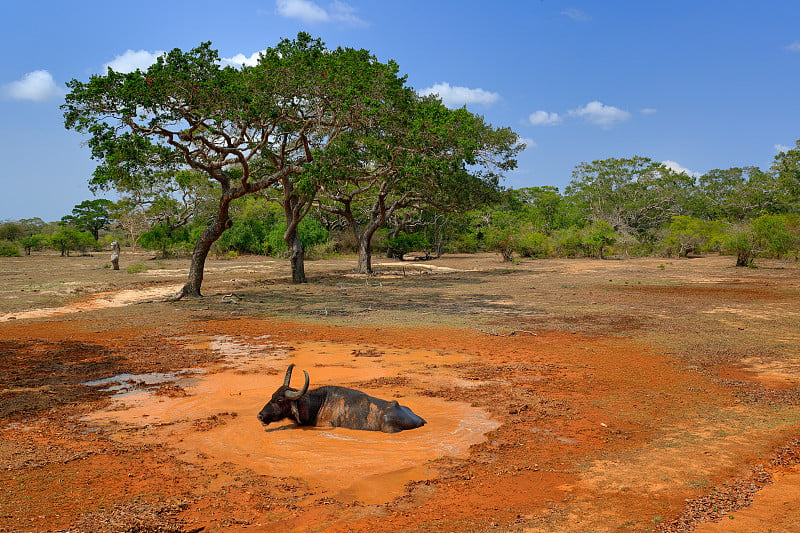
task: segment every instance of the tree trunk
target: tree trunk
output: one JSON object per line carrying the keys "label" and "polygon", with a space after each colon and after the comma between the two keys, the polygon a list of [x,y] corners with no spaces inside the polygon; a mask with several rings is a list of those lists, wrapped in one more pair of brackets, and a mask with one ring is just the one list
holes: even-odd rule
{"label": "tree trunk", "polygon": [[307,283],[304,267],[304,248],[301,241],[299,232],[296,225],[289,227],[285,236],[285,240],[289,249],[292,278],[292,283]]}
{"label": "tree trunk", "polygon": [[211,246],[216,242],[226,229],[232,226],[232,221],[228,215],[228,209],[230,200],[222,200],[221,204],[215,220],[202,233],[196,244],[192,254],[188,278],[187,282],[178,294],[176,298],[181,298],[185,296],[192,297],[201,297],[201,287],[203,279],[205,262],[210,251]]}
{"label": "tree trunk", "polygon": [[752,265],[754,255],[751,250],[742,250],[740,249],[737,253],[737,260],[736,267],[748,267]]}
{"label": "tree trunk", "polygon": [[368,237],[366,232],[361,235],[359,240],[358,263],[358,272],[362,274],[370,274],[373,272],[371,264],[371,233]]}
{"label": "tree trunk", "polygon": [[301,241],[298,226],[306,214],[316,192],[309,198],[303,198],[295,192],[291,176],[288,175],[281,179],[284,198],[282,204],[285,215],[287,227],[284,238],[289,252],[293,283],[307,283],[304,267],[304,257],[305,251]]}

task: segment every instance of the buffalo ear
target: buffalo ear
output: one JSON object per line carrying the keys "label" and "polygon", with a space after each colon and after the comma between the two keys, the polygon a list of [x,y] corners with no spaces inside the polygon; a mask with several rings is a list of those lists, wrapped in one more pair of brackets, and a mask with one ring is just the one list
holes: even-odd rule
{"label": "buffalo ear", "polygon": [[285,398],[292,400],[298,400],[307,392],[310,382],[308,372],[304,371],[305,378],[305,382],[303,388],[298,391],[286,390],[284,394]]}

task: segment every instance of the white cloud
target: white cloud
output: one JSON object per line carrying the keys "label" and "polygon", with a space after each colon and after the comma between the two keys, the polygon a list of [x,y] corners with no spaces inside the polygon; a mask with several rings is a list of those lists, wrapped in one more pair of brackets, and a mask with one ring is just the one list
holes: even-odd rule
{"label": "white cloud", "polygon": [[222,62],[236,67],[243,66],[255,66],[258,62],[260,58],[261,54],[265,52],[265,50],[255,52],[249,56],[240,53],[230,58],[222,58]]}
{"label": "white cloud", "polygon": [[32,72],[25,74],[22,79],[7,84],[2,87],[2,92],[5,97],[17,100],[28,100],[36,102],[43,102],[61,96],[65,91],[58,87],[50,73],[45,70],[37,70]]}
{"label": "white cloud", "polygon": [[786,152],[792,149],[792,147],[785,145],[779,144],[775,144],[774,147],[775,151],[780,153],[781,152]]}
{"label": "white cloud", "polygon": [[423,96],[437,94],[441,99],[444,105],[449,108],[456,108],[468,104],[481,104],[488,105],[498,101],[500,97],[498,93],[489,92],[482,89],[472,89],[464,87],[452,86],[446,82],[436,84],[431,87],[418,91]]}
{"label": "white cloud", "polygon": [[629,119],[631,115],[626,111],[612,106],[608,106],[598,101],[591,101],[583,107],[568,111],[569,115],[583,118],[604,128],[608,128],[619,122],[624,121]]}
{"label": "white cloud", "polygon": [[685,174],[691,177],[698,177],[702,174],[690,170],[685,167],[674,161],[666,160],[661,163],[669,169],[678,174]]}
{"label": "white cloud", "polygon": [[352,26],[368,26],[369,24],[365,21],[354,15],[355,11],[355,8],[343,2],[336,0],[331,6],[331,15],[334,20],[345,23]]}
{"label": "white cloud", "polygon": [[519,137],[518,140],[517,145],[524,144],[526,147],[526,149],[533,148],[537,147],[537,144],[533,139],[524,137]]}
{"label": "white cloud", "polygon": [[119,73],[128,73],[133,72],[139,69],[144,71],[150,66],[155,63],[158,57],[164,54],[164,51],[158,51],[153,53],[143,50],[135,51],[130,49],[122,54],[117,56],[111,61],[103,65],[105,70],[110,68]]}
{"label": "white cloud", "polygon": [[554,125],[558,124],[562,122],[562,117],[559,116],[558,113],[553,112],[549,112],[541,110],[537,110],[529,116],[528,120],[530,124],[539,126],[544,125]]}
{"label": "white cloud", "polygon": [[796,41],[784,47],[786,49],[793,52],[800,52],[800,41]]}
{"label": "white cloud", "polygon": [[657,109],[653,108],[645,108],[640,111],[642,115],[649,115],[657,113]]}
{"label": "white cloud", "polygon": [[319,23],[338,22],[347,24],[353,26],[365,26],[369,24],[355,15],[355,9],[351,6],[338,0],[334,1],[327,10],[310,0],[276,0],[276,10],[279,15],[289,18],[295,18],[307,23]]}
{"label": "white cloud", "polygon": [[561,15],[567,16],[569,18],[577,22],[584,22],[588,21],[592,18],[584,12],[578,9],[571,8],[565,10],[561,12]]}

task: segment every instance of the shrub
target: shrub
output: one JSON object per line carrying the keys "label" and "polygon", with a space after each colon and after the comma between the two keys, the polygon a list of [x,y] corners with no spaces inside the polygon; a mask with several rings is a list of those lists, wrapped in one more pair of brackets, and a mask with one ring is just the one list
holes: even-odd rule
{"label": "shrub", "polygon": [[2,240],[0,243],[0,257],[17,257],[21,256],[18,246],[10,241]]}
{"label": "shrub", "polygon": [[395,237],[390,237],[386,239],[387,257],[402,259],[403,255],[411,251],[426,250],[430,249],[430,243],[423,233],[402,233]]}
{"label": "shrub", "polygon": [[617,239],[614,229],[608,222],[602,221],[596,221],[581,231],[581,238],[583,246],[587,249],[587,253],[600,259],[604,259],[607,247],[615,243]]}
{"label": "shrub", "polygon": [[49,243],[51,247],[60,251],[62,256],[69,256],[70,250],[77,250],[84,253],[89,249],[94,247],[95,241],[91,233],[79,231],[71,227],[63,226],[57,229],[54,233],[49,236]]}
{"label": "shrub", "polygon": [[723,223],[718,221],[708,221],[688,216],[675,216],[667,228],[667,232],[659,244],[659,248],[662,253],[669,257],[674,255],[686,257],[691,253],[714,251],[719,251],[725,238]]}
{"label": "shrub", "polygon": [[446,250],[451,253],[476,253],[480,250],[478,235],[472,232],[471,232],[458,235],[446,244]]}
{"label": "shrub", "polygon": [[[304,249],[308,249],[318,244],[324,243],[329,237],[329,232],[317,221],[310,217],[306,217],[299,223],[298,230],[300,235],[300,239]],[[280,257],[286,256],[288,248],[284,239],[284,235],[286,231],[286,225],[285,221],[281,221],[274,224],[267,233],[262,245],[265,254]]]}
{"label": "shrub", "polygon": [[770,257],[779,258],[787,256],[792,250],[796,250],[800,244],[800,216],[794,214],[790,215],[764,215],[752,221],[753,239],[760,254]]}
{"label": "shrub", "polygon": [[306,258],[311,260],[328,258],[336,255],[337,253],[338,243],[333,240],[325,240],[327,241],[309,247],[306,251]]}
{"label": "shrub", "polygon": [[49,236],[44,234],[35,234],[30,236],[24,237],[21,239],[20,243],[23,247],[26,255],[30,255],[32,250],[40,250],[49,243]]}
{"label": "shrub", "polygon": [[752,267],[755,256],[755,244],[751,228],[744,226],[735,226],[724,240],[724,251],[733,254],[737,256],[736,266],[743,267]]}
{"label": "shrub", "polygon": [[554,231],[551,236],[551,240],[554,253],[560,257],[575,257],[581,255],[582,251],[582,240],[580,235],[580,231],[575,225],[568,228]]}
{"label": "shrub", "polygon": [[550,240],[545,234],[538,232],[528,232],[523,234],[519,237],[518,246],[518,252],[522,257],[541,258],[549,257],[552,253],[552,244]]}
{"label": "shrub", "polygon": [[126,268],[126,272],[130,274],[141,273],[145,272],[150,269],[146,265],[139,263],[137,263]]}

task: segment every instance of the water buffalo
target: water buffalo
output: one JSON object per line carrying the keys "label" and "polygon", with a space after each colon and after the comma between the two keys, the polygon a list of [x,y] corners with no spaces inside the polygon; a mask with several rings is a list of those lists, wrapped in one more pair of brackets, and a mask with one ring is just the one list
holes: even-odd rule
{"label": "water buffalo", "polygon": [[382,431],[390,434],[419,427],[425,424],[425,420],[413,413],[409,408],[399,405],[397,401],[388,401],[372,397],[358,390],[337,386],[325,386],[309,391],[309,376],[305,370],[305,383],[301,390],[290,389],[290,382],[294,364],[290,364],[286,372],[284,382],[258,414],[258,418],[264,425],[290,417],[300,426],[320,426],[339,427],[360,430]]}

